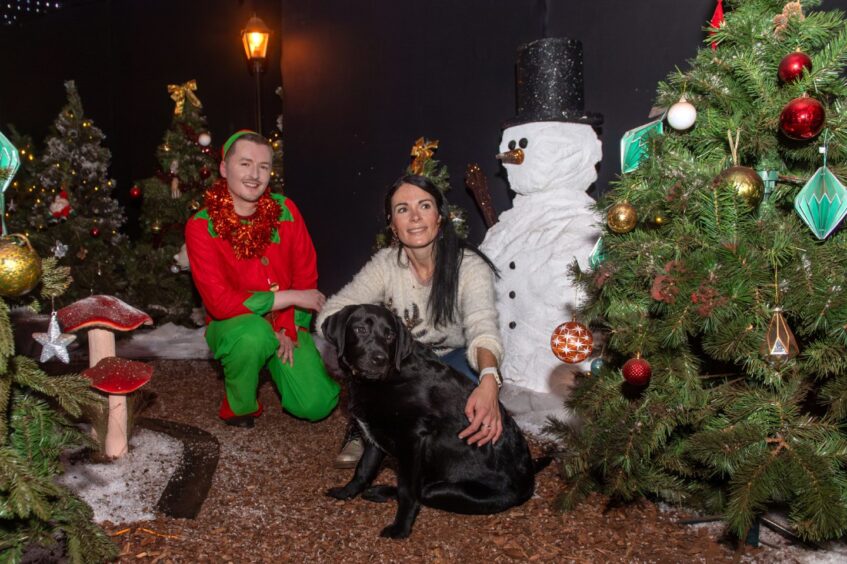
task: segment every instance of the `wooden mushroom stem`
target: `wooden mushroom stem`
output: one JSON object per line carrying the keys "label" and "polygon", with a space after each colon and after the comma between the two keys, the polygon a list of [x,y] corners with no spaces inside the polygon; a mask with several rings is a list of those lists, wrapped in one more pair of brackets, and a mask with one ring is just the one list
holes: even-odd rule
{"label": "wooden mushroom stem", "polygon": [[128,451],[128,420],[127,395],[109,394],[108,399],[108,403],[109,407],[107,429],[104,448],[106,456],[110,458],[117,458],[126,455]]}
{"label": "wooden mushroom stem", "polygon": [[98,328],[93,328],[88,331],[89,349],[89,366],[93,367],[103,358],[115,356],[115,340],[114,333],[110,330]]}

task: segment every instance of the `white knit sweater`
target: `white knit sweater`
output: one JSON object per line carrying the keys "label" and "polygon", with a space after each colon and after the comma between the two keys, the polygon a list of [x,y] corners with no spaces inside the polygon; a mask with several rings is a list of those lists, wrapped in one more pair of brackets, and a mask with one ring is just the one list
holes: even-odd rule
{"label": "white knit sweater", "polygon": [[428,304],[431,288],[430,284],[420,284],[410,266],[407,256],[402,251],[399,265],[397,248],[386,248],[377,252],[355,277],[335,295],[329,298],[317,318],[316,325],[320,332],[324,319],[348,305],[367,304],[385,305],[401,318],[415,339],[429,346],[436,354],[443,355],[456,348],[467,346],[468,363],[477,371],[477,350],[481,347],[493,352],[499,365],[503,353],[494,294],[493,272],[483,260],[471,251],[465,251],[459,274],[457,322],[435,328],[429,319]]}

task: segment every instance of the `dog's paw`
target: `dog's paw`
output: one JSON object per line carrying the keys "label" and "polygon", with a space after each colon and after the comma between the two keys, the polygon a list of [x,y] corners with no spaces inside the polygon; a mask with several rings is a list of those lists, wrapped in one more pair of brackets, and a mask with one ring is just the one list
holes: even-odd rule
{"label": "dog's paw", "polygon": [[336,499],[343,500],[348,500],[353,498],[356,495],[350,491],[345,487],[334,487],[325,491],[325,495]]}
{"label": "dog's paw", "polygon": [[384,538],[397,539],[403,539],[408,537],[411,532],[410,528],[403,527],[396,524],[393,524],[386,527],[381,531],[380,536]]}
{"label": "dog's paw", "polygon": [[384,503],[397,498],[397,488],[392,486],[386,486],[375,486],[367,488],[361,495],[361,498],[372,502]]}

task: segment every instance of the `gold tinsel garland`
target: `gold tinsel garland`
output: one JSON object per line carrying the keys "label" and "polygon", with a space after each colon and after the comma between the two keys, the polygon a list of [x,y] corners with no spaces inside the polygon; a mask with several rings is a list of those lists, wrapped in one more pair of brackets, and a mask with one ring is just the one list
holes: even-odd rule
{"label": "gold tinsel garland", "polygon": [[205,204],[212,222],[213,228],[218,235],[231,244],[237,259],[257,258],[261,254],[270,242],[272,233],[280,215],[280,205],[271,197],[270,193],[265,192],[258,202],[255,214],[249,219],[240,218],[235,212],[232,199],[226,184],[226,180],[221,178],[205,193]]}

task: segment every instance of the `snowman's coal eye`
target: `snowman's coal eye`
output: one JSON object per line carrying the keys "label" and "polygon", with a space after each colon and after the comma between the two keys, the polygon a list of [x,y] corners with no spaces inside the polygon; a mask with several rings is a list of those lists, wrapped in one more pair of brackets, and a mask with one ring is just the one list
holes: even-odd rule
{"label": "snowman's coal eye", "polygon": [[520,148],[524,149],[526,148],[528,144],[528,140],[525,138],[521,138],[519,142],[519,144]]}
{"label": "snowman's coal eye", "polygon": [[511,140],[508,145],[508,147],[510,150],[514,150],[516,146],[516,142],[513,140]]}

